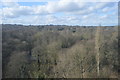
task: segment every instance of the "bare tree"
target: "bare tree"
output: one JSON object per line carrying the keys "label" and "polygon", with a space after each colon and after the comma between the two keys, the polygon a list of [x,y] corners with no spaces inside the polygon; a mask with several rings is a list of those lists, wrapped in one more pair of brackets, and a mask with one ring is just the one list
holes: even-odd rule
{"label": "bare tree", "polygon": [[95,41],[95,48],[97,55],[96,53],[97,66],[97,74],[99,78],[99,70],[100,58],[100,26],[98,26],[96,30]]}

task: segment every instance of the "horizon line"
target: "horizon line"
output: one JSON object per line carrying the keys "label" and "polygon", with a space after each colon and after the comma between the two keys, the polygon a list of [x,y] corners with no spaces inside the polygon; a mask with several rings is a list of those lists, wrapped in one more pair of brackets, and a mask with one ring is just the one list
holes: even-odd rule
{"label": "horizon line", "polygon": [[12,23],[9,24],[4,23],[0,24],[1,25],[17,25],[30,26],[120,26],[118,25],[100,25],[102,24],[96,25],[70,25],[60,24],[62,25],[58,24],[10,24]]}

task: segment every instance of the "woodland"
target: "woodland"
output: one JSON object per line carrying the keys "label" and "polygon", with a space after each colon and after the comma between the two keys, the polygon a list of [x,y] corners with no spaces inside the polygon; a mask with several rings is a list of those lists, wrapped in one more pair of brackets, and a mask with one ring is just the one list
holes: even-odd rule
{"label": "woodland", "polygon": [[119,58],[118,51],[118,26],[77,26],[57,25],[27,25],[7,24],[2,24],[2,54],[3,78],[117,78],[118,76],[118,68],[120,67],[118,64],[118,56]]}

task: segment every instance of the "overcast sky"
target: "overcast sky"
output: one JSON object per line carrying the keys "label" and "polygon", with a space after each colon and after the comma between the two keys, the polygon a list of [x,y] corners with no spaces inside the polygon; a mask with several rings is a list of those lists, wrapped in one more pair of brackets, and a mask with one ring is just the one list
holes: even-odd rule
{"label": "overcast sky", "polygon": [[116,2],[108,2],[110,1],[104,2],[101,1],[97,2],[83,2],[80,0],[41,0],[43,1],[35,2],[23,2],[25,1],[19,2],[15,1],[11,2],[5,1],[7,2],[1,2],[2,6],[0,6],[0,18],[3,20],[0,20],[0,22],[10,24],[30,24],[45,25],[49,24],[62,25],[100,25],[98,24],[104,25],[108,25],[106,26],[113,25],[117,25],[118,23],[118,3]]}

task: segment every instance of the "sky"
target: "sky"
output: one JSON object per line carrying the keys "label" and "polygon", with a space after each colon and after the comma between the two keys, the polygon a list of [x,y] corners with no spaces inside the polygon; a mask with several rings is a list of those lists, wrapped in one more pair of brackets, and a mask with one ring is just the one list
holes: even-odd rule
{"label": "sky", "polygon": [[113,1],[109,0],[104,1],[100,0],[96,1],[95,0],[91,1],[87,1],[85,2],[82,0],[46,0],[36,1],[36,2],[31,0],[27,1],[15,1],[11,0],[7,1],[3,0],[0,4],[1,5],[0,8],[0,22],[4,24],[17,24],[34,25],[47,25],[51,24],[56,25],[72,25],[89,26],[96,26],[102,24],[100,25],[109,26],[113,26],[118,25],[118,2]]}

